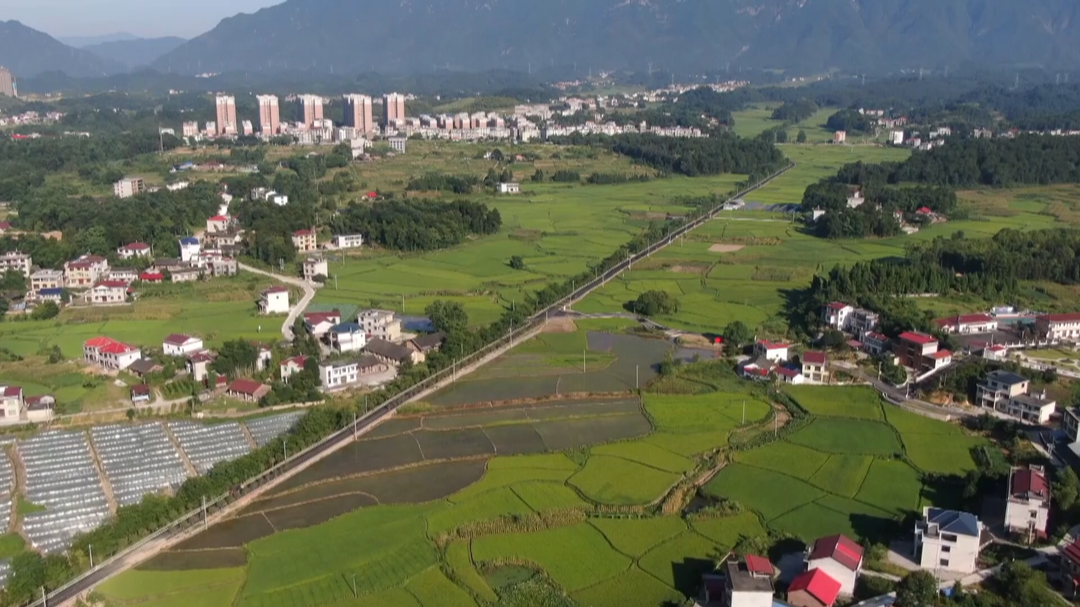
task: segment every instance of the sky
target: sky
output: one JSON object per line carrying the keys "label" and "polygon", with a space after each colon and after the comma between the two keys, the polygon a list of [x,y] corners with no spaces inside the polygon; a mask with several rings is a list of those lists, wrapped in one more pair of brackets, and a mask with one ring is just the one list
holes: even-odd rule
{"label": "sky", "polygon": [[284,0],[4,0],[0,0],[0,20],[16,20],[55,37],[94,36],[125,32],[141,37],[177,36],[189,38],[199,35],[213,28],[221,19],[242,12],[254,12],[260,8],[277,4]]}

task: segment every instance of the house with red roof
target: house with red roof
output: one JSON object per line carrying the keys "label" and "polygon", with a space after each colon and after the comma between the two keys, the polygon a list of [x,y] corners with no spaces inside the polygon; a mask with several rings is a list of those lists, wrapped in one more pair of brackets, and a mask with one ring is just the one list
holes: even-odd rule
{"label": "house with red roof", "polygon": [[201,351],[204,347],[203,340],[200,338],[183,334],[169,334],[163,341],[163,353],[168,356],[186,356]]}
{"label": "house with red roof", "polygon": [[24,400],[22,387],[16,386],[8,386],[0,385],[0,425],[16,424],[20,422],[22,412],[24,407]]}
{"label": "house with red roof", "polygon": [[257,402],[267,395],[271,391],[271,387],[254,380],[248,379],[236,379],[226,388],[226,396],[247,402]]}
{"label": "house with red roof", "polygon": [[824,383],[828,382],[829,375],[828,366],[828,358],[826,352],[812,351],[807,351],[802,354],[800,358],[801,366],[801,374],[809,383]]}
{"label": "house with red roof", "polygon": [[84,342],[84,362],[102,367],[109,370],[122,370],[127,368],[142,357],[139,348],[105,337],[95,337]]}
{"label": "house with red roof", "polygon": [[739,364],[738,369],[739,374],[744,378],[762,381],[767,380],[774,367],[774,363],[763,356],[753,359],[749,359]]}
{"label": "house with red roof", "polygon": [[1060,313],[1037,316],[1035,320],[1035,331],[1039,339],[1052,342],[1068,342],[1075,343],[1080,341],[1080,313]]}
{"label": "house with red roof", "polygon": [[83,294],[83,298],[88,304],[95,305],[118,304],[126,303],[129,292],[128,284],[121,280],[100,280]]}
{"label": "house with red roof", "polygon": [[797,385],[805,383],[807,381],[800,369],[787,366],[778,366],[772,372],[784,383],[792,385]]}
{"label": "house with red roof", "polygon": [[210,234],[228,232],[232,223],[232,219],[225,215],[217,215],[207,219],[206,226],[206,232]]}
{"label": "house with red roof", "polygon": [[789,345],[784,343],[772,342],[765,340],[758,340],[754,346],[754,356],[763,357],[768,360],[777,363],[782,363],[788,361],[788,353]]}
{"label": "house with red roof", "polygon": [[944,318],[937,319],[933,322],[945,333],[971,334],[992,333],[998,329],[998,321],[994,318],[986,314],[967,314]]}
{"label": "house with red roof", "polygon": [[727,558],[719,569],[723,575],[713,573],[703,575],[702,599],[706,605],[719,605],[725,607],[773,607],[773,582],[774,568],[768,558],[756,555],[747,555],[744,559]]}
{"label": "house with red roof", "polygon": [[135,242],[122,246],[117,249],[117,255],[122,259],[132,259],[138,257],[149,257],[153,254],[150,245],[139,242]]}
{"label": "house with red roof", "polygon": [[314,337],[319,338],[323,337],[332,327],[342,323],[342,318],[341,313],[336,310],[326,312],[307,312],[303,314],[304,324],[307,331]]}
{"label": "house with red roof", "polygon": [[94,255],[84,255],[76,259],[64,263],[64,287],[71,289],[87,289],[104,276],[109,271],[109,265],[107,259]]}
{"label": "house with red roof", "polygon": [[939,343],[935,337],[919,332],[903,332],[898,338],[894,351],[902,365],[912,368],[920,378],[947,366],[952,363],[952,353],[947,350],[939,350]]}
{"label": "house with red roof", "polygon": [[279,374],[281,379],[287,383],[289,378],[293,375],[303,370],[306,361],[308,357],[303,355],[293,357],[282,360],[279,366]]}
{"label": "house with red roof", "polygon": [[830,578],[836,581],[839,586],[837,593],[845,595],[854,595],[857,577],[861,574],[864,550],[860,545],[844,535],[833,535],[817,539],[808,549],[806,560],[806,567],[808,571],[819,570],[828,574]]}
{"label": "house with red roof", "polygon": [[826,572],[819,569],[812,569],[794,578],[788,588],[787,595],[787,602],[793,607],[832,607],[836,602],[841,590],[841,583],[833,578]]}
{"label": "house with red roof", "polygon": [[139,274],[139,281],[147,283],[155,284],[164,282],[164,274],[160,272],[145,271]]}
{"label": "house with red roof", "polygon": [[188,372],[192,379],[198,382],[204,382],[208,376],[210,371],[210,363],[212,363],[215,357],[213,353],[204,350],[191,355],[187,358],[186,365]]}
{"label": "house with red roof", "polygon": [[1011,531],[1032,541],[1037,538],[1045,538],[1050,506],[1050,486],[1042,466],[1030,465],[1026,468],[1020,467],[1013,468],[1010,474],[1008,495],[1006,500],[1005,525]]}
{"label": "house with red roof", "polygon": [[301,253],[310,252],[317,250],[317,239],[315,231],[310,229],[296,230],[292,235],[292,241],[297,251]]}
{"label": "house with red roof", "polygon": [[1062,593],[1065,597],[1074,600],[1080,598],[1080,538],[1064,547],[1061,551],[1060,566],[1061,570],[1060,577]]}

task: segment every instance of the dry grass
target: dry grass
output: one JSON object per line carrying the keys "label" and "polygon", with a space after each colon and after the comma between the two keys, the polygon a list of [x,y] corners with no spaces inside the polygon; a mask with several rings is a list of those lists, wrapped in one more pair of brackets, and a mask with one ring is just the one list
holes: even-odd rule
{"label": "dry grass", "polygon": [[745,245],[725,244],[714,244],[709,247],[709,252],[722,253],[730,253],[739,251],[746,247]]}

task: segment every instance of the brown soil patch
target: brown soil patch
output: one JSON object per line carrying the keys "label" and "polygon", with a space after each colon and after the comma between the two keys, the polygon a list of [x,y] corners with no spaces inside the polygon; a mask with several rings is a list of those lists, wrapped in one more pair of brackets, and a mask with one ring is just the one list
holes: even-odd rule
{"label": "brown soil patch", "polygon": [[704,265],[682,264],[680,265],[675,265],[668,268],[669,271],[679,273],[704,274],[710,266]]}
{"label": "brown soil patch", "polygon": [[742,250],[746,245],[724,244],[713,244],[709,249],[710,252],[721,253],[727,253],[736,252]]}
{"label": "brown soil patch", "polygon": [[576,331],[577,327],[573,319],[569,317],[560,317],[548,320],[545,324],[542,331],[544,333],[572,333]]}
{"label": "brown soil patch", "polygon": [[710,349],[719,351],[723,349],[723,344],[715,344],[704,336],[697,334],[683,334],[678,337],[678,343],[681,345],[690,346],[696,348]]}

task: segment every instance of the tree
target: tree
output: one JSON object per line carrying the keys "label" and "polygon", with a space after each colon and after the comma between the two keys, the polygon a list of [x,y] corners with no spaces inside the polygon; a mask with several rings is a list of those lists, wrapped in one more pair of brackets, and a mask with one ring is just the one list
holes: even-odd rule
{"label": "tree", "polygon": [[525,270],[526,266],[522,257],[516,255],[511,257],[509,264],[512,269],[519,270]]}
{"label": "tree", "polygon": [[736,348],[743,346],[748,343],[753,339],[753,333],[750,328],[745,325],[742,321],[733,321],[726,326],[723,332],[723,336],[726,343]]}
{"label": "tree", "polygon": [[936,578],[930,573],[926,571],[917,571],[906,575],[898,584],[895,607],[929,607],[933,605],[938,593],[938,583]]}
{"label": "tree", "polygon": [[468,316],[463,306],[457,302],[448,302],[440,300],[436,300],[425,309],[425,314],[436,329],[449,335],[467,331],[469,322]]}
{"label": "tree", "polygon": [[1024,562],[1012,561],[1003,565],[1000,571],[994,579],[993,584],[1008,605],[1018,607],[1041,607],[1058,604],[1060,600],[1049,586],[1044,573],[1034,570]]}
{"label": "tree", "polygon": [[677,313],[679,308],[678,300],[668,293],[664,291],[651,290],[641,294],[630,306],[632,312],[646,316],[667,315]]}
{"label": "tree", "polygon": [[1080,482],[1075,472],[1071,466],[1065,466],[1057,470],[1053,484],[1053,493],[1056,504],[1063,512],[1071,509],[1080,495]]}
{"label": "tree", "polygon": [[805,131],[800,129],[798,132],[796,141],[801,144],[807,142],[807,135]]}
{"label": "tree", "polygon": [[47,301],[34,308],[30,316],[32,320],[44,320],[53,318],[58,315],[60,310],[58,305],[52,301]]}
{"label": "tree", "polygon": [[546,181],[546,175],[542,169],[537,169],[531,177],[531,181],[536,182],[542,182]]}

